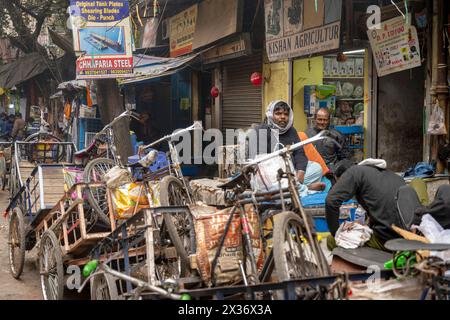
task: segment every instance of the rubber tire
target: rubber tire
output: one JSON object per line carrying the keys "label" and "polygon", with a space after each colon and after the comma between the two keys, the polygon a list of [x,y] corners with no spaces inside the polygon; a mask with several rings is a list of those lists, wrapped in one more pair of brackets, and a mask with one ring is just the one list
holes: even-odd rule
{"label": "rubber tire", "polygon": [[105,299],[108,300],[119,300],[119,297],[116,283],[114,279],[110,274],[104,273],[100,273],[92,278],[90,282],[90,294],[91,300],[104,300],[102,299],[98,299],[97,295],[95,293],[100,280],[100,278],[105,278],[106,280],[108,291],[109,299]]}
{"label": "rubber tire", "polygon": [[[163,215],[165,226],[181,260],[182,265],[182,269],[190,270],[190,260],[189,256],[184,247],[183,242],[178,233],[175,225],[170,215],[168,214]],[[184,188],[183,184],[178,178],[171,176],[166,176],[161,180],[160,187],[160,200],[161,206],[171,206],[175,204],[170,203],[169,196],[169,188],[170,184],[174,183],[178,185],[179,187]],[[195,236],[194,230],[190,230],[191,245],[193,245],[194,247],[191,249],[195,250],[194,241],[192,240]],[[189,212],[189,217],[192,228],[194,228],[193,219]]]}
{"label": "rubber tire", "polygon": [[[106,225],[106,226],[110,226],[111,224],[109,216],[109,212],[105,214],[100,207],[92,192],[93,191],[89,188],[86,193],[88,202],[93,209],[94,209],[98,216],[98,221]],[[112,159],[104,158],[96,158],[98,159],[91,160],[86,166],[84,170],[83,177],[85,183],[90,183],[91,172],[93,169],[96,164],[104,162],[114,167],[116,163]],[[106,194],[106,185],[105,187],[97,188],[98,189],[105,188],[105,196]]]}
{"label": "rubber tire", "polygon": [[[26,244],[25,237],[25,220],[23,214],[23,210],[19,207],[14,208],[10,218],[9,227],[8,240],[8,254],[10,267],[10,271],[12,275],[15,279],[19,279],[23,271],[25,259]],[[16,217],[18,221],[18,229],[20,250],[18,256],[18,260],[19,264],[16,271],[13,266],[12,255],[13,255],[11,243],[11,231],[12,233],[11,226],[14,217]]]}
{"label": "rubber tire", "polygon": [[[41,133],[37,132],[27,137],[24,141],[25,142],[31,142],[33,138],[38,137],[41,135],[44,136],[50,137],[58,141],[58,142],[62,142],[62,140],[61,139],[57,137],[52,134],[48,133]],[[39,141],[38,139],[37,143]]]}
{"label": "rubber tire", "polygon": [[285,229],[288,222],[293,220],[304,226],[302,219],[298,215],[293,212],[283,212],[276,215],[274,219],[273,240],[273,252],[275,267],[275,273],[277,276],[279,282],[291,280],[288,268],[286,268],[287,263],[285,254],[284,253],[284,239]]}
{"label": "rubber tire", "polygon": [[[49,133],[41,133],[37,132],[37,133],[31,135],[27,137],[24,141],[25,142],[33,142],[32,140],[37,137],[39,138],[41,136],[53,139],[54,140],[57,142],[63,142],[61,139],[54,135]],[[65,151],[64,146],[61,153],[60,151],[60,147],[58,147],[57,161],[60,162],[64,159],[65,153],[66,149]],[[37,143],[41,140],[39,139],[35,141],[33,141]],[[44,140],[46,139],[41,139]]]}
{"label": "rubber tire", "polygon": [[[41,264],[43,252],[43,244],[47,237],[52,243],[54,251],[56,263],[57,279],[58,283],[56,300],[63,300],[64,296],[64,289],[65,285],[64,284],[65,280],[64,275],[64,269],[61,248],[56,236],[53,231],[47,230],[44,234],[41,239],[39,251],[39,271],[41,274]],[[44,275],[40,275],[41,287],[44,299],[49,300],[44,284]]]}

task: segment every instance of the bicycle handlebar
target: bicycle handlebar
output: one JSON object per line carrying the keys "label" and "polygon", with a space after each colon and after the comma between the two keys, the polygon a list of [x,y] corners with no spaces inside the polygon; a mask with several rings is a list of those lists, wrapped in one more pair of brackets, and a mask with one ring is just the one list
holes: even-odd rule
{"label": "bicycle handlebar", "polygon": [[120,120],[125,117],[131,117],[138,120],[139,118],[139,114],[130,110],[128,110],[116,117],[100,131],[94,136],[94,139],[98,138],[98,136],[102,134],[108,129],[118,122]]}
{"label": "bicycle handlebar", "polygon": [[244,169],[247,169],[260,163],[273,158],[290,153],[297,150],[306,145],[319,141],[326,139],[325,135],[329,132],[324,130],[317,135],[313,137],[303,141],[274,152],[263,156],[257,160],[253,160],[247,163],[244,167]]}
{"label": "bicycle handlebar", "polygon": [[190,131],[196,130],[203,129],[201,122],[197,121],[195,121],[193,125],[187,128],[183,129],[182,129],[176,132],[166,136],[148,145],[142,147],[142,150],[145,150],[154,146],[164,141],[169,140],[175,137]]}

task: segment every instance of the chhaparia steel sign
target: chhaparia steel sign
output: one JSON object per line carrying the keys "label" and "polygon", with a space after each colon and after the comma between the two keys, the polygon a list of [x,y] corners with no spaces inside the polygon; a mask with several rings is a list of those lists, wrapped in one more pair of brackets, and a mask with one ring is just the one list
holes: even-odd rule
{"label": "chhaparia steel sign", "polygon": [[73,32],[74,49],[78,56],[76,64],[77,79],[87,79],[120,78],[133,76],[133,40],[131,32],[131,25],[129,9],[129,4],[127,0],[100,1],[76,0],[71,0],[70,7],[71,25]]}

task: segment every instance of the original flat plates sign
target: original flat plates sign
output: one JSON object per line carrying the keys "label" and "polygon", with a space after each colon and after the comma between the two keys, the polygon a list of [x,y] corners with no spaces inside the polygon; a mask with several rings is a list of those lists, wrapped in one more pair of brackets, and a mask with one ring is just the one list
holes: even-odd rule
{"label": "original flat plates sign", "polygon": [[338,49],[340,45],[341,19],[342,1],[338,0],[296,0],[265,0],[266,48],[270,62],[291,58],[311,55]]}
{"label": "original flat plates sign", "polygon": [[368,36],[372,49],[379,78],[380,77],[401,71],[421,66],[420,47],[416,27],[409,25],[408,26],[402,16],[386,21],[381,24],[381,29],[368,30]]}
{"label": "original flat plates sign", "polygon": [[198,6],[194,5],[188,9],[170,18],[170,56],[175,57],[186,54],[192,52],[193,46],[193,42],[196,25],[197,16],[198,10]]}
{"label": "original flat plates sign", "polygon": [[133,48],[131,30],[131,25],[129,11],[129,4],[127,0],[102,1],[71,0],[70,14],[73,31],[74,48],[78,56],[76,68],[77,75],[77,79],[96,79],[129,77],[133,75],[133,57],[132,52]]}

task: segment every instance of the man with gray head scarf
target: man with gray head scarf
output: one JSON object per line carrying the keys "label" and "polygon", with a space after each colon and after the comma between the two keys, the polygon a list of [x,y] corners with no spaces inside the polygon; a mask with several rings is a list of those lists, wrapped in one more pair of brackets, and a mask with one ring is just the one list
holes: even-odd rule
{"label": "man with gray head scarf", "polygon": [[[296,144],[300,141],[297,130],[293,127],[294,117],[291,107],[284,101],[279,100],[272,102],[268,105],[265,122],[255,128],[259,140],[261,130],[266,130],[268,139],[267,144],[267,150],[258,150],[258,154],[270,153],[277,150],[281,147]],[[314,162],[309,162],[306,156],[303,147],[293,152],[293,160],[294,166],[297,171],[297,176],[300,183],[306,185],[309,190],[320,191],[324,189],[324,184],[320,183],[322,176],[322,169],[320,165]],[[260,144],[258,140],[258,148]]]}

